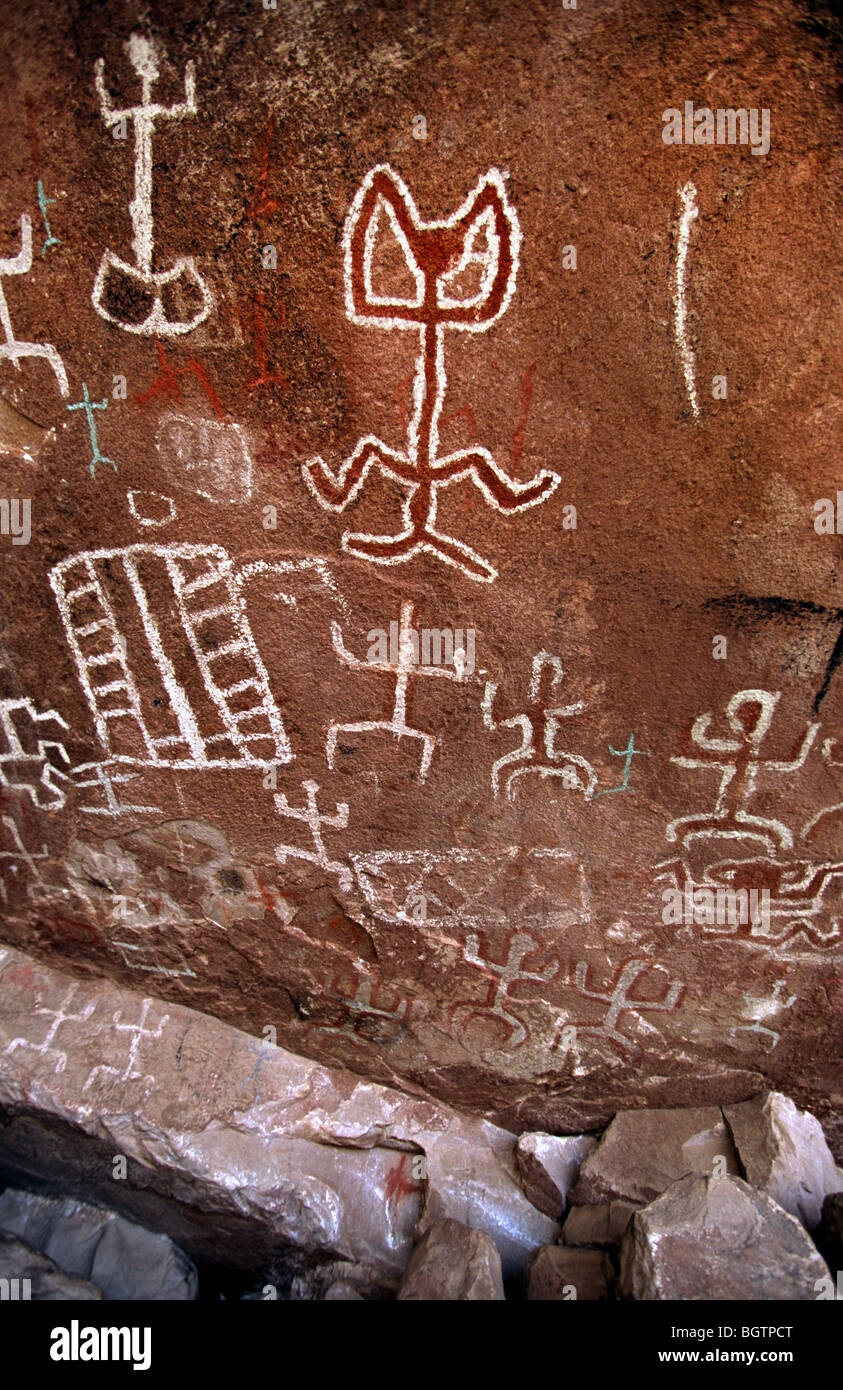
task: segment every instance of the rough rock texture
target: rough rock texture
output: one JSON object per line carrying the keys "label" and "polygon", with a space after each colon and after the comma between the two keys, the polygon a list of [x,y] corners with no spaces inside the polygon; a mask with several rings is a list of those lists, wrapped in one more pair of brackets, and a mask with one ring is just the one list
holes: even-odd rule
{"label": "rough rock texture", "polygon": [[637,1204],[621,1201],[593,1205],[571,1207],[565,1220],[560,1237],[561,1242],[568,1246],[591,1246],[606,1249],[613,1249],[618,1247],[633,1215],[639,1208]]}
{"label": "rough rock texture", "polygon": [[[466,1109],[512,1130],[596,1131],[619,1109],[741,1101],[770,1085],[825,1117],[838,1107],[843,869],[840,796],[843,590],[839,529],[815,530],[815,504],[840,488],[839,106],[836,56],[813,0],[587,0],[570,10],[556,0],[354,1],[154,0],[36,0],[3,8],[1,284],[15,340],[0,362],[4,522],[0,535],[0,936],[45,962],[194,1008],[327,1065]],[[754,142],[665,144],[663,112],[686,104],[755,113]],[[700,907],[678,918],[663,895],[689,889],[769,892],[769,917],[729,922]],[[151,133],[151,203],[136,200],[136,121],[144,81],[157,112]]]}
{"label": "rough rock texture", "polygon": [[738,1177],[710,1178],[686,1176],[632,1218],[621,1247],[620,1288],[624,1297],[642,1300],[812,1300],[829,1281],[829,1269],[799,1222],[765,1194],[758,1192]]}
{"label": "rough rock texture", "polygon": [[70,1199],[56,1199],[8,1188],[0,1196],[0,1229],[15,1234],[40,1250],[67,1273],[88,1280],[100,1288],[107,1299],[174,1301],[195,1299],[198,1286],[196,1270],[189,1259],[168,1238],[149,1231],[119,1215]]}
{"label": "rough rock texture", "polygon": [[[72,1196],[85,1194],[168,1235],[190,1254],[255,1269],[296,1249],[312,1263],[339,1260],[365,1263],[388,1275],[401,1273],[410,1257],[416,1225],[454,1215],[488,1234],[498,1247],[506,1275],[518,1273],[531,1250],[558,1237],[560,1227],[528,1203],[517,1178],[515,1136],[484,1121],[311,1062],[178,1005],[165,1005],[96,980],[79,983],[8,948],[0,952],[0,1162],[28,1174],[59,1179]],[[114,1179],[114,1159],[126,1158],[126,1177]]]}
{"label": "rough rock texture", "polygon": [[343,1261],[335,1261],[315,1268],[293,1278],[290,1290],[290,1299],[294,1301],[348,1301],[389,1300],[395,1298],[399,1285],[397,1278],[389,1279],[380,1271],[370,1266]]}
{"label": "rough rock texture", "polygon": [[596,1301],[610,1299],[615,1282],[614,1270],[608,1257],[596,1251],[567,1249],[557,1245],[544,1247],[530,1259],[527,1277],[527,1300],[532,1301]]}
{"label": "rough rock texture", "polygon": [[594,1148],[597,1141],[589,1136],[555,1136],[539,1133],[526,1133],[519,1137],[517,1148],[517,1159],[519,1171],[526,1195],[534,1205],[555,1219],[559,1219],[564,1211],[568,1192],[575,1180],[582,1161]]}
{"label": "rough rock texture", "polygon": [[[89,1281],[66,1273],[52,1260],[16,1236],[0,1229],[0,1280],[9,1280],[9,1286],[3,1285],[3,1298],[24,1300],[28,1297],[33,1301],[94,1301],[103,1299],[103,1292]],[[29,1280],[28,1288],[23,1281]]]}
{"label": "rough rock texture", "polygon": [[471,1229],[457,1221],[445,1218],[435,1222],[422,1237],[413,1253],[402,1280],[397,1298],[404,1301],[503,1301],[504,1297],[500,1257],[494,1245],[484,1232]]}
{"label": "rough rock texture", "polygon": [[820,1124],[814,1116],[799,1110],[789,1098],[781,1094],[768,1092],[737,1105],[724,1107],[724,1112],[743,1172],[750,1183],[769,1195],[811,1230],[819,1225],[825,1195],[843,1190],[843,1171],[834,1162]]}
{"label": "rough rock texture", "polygon": [[723,1118],[718,1108],[708,1107],[676,1110],[626,1112],[616,1116],[595,1149],[583,1162],[577,1181],[569,1195],[572,1204],[599,1203],[620,1199],[636,1203],[647,1203],[684,1174],[738,1173],[739,1169]]}

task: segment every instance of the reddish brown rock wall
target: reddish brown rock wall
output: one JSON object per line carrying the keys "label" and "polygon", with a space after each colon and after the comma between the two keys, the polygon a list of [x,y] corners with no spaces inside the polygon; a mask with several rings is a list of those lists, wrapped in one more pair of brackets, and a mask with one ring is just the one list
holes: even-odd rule
{"label": "reddish brown rock wall", "polygon": [[[797,3],[416,5],[243,3],[72,7],[62,3],[4,10],[2,281],[14,338],[0,361],[5,496],[10,505],[1,541],[2,938],[75,973],[93,973],[211,1013],[308,1056],[481,1112],[512,1128],[588,1129],[620,1108],[736,1102],[770,1083],[829,1119],[838,1096],[843,888],[840,538],[815,503],[838,498],[839,474],[839,165],[833,35],[820,10]],[[755,144],[665,144],[664,111],[754,111]],[[756,922],[683,920],[686,887],[768,892]],[[463,660],[436,667],[400,639],[401,628],[462,634]],[[137,140],[151,121],[152,221],[133,198]]]}

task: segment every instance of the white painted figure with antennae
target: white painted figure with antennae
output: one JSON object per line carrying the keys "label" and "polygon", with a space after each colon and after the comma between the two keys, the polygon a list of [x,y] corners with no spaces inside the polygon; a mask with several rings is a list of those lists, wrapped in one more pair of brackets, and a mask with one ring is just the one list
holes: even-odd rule
{"label": "white painted figure with antennae", "polygon": [[[153,43],[139,34],[132,34],[127,46],[130,62],[141,80],[141,105],[119,109],[113,105],[104,80],[104,59],[100,58],[95,65],[95,83],[103,119],[109,127],[131,120],[135,131],[135,193],[129,209],[134,234],[132,243],[137,265],[131,266],[108,250],[104,252],[92,292],[92,301],[96,312],[107,321],[135,334],[164,337],[189,333],[207,318],[213,305],[212,295],[191,257],[180,257],[170,269],[157,272],[153,269],[152,138],[156,119],[179,119],[196,113],[195,69],[192,61],[185,66],[185,101],[168,107],[152,102],[150,93],[160,73]],[[195,310],[183,317],[171,316],[175,300],[186,295],[197,302]],[[138,317],[127,319],[127,304],[136,309]],[[113,292],[115,278],[122,288],[118,298]],[[171,301],[170,311],[164,301],[165,293]]]}

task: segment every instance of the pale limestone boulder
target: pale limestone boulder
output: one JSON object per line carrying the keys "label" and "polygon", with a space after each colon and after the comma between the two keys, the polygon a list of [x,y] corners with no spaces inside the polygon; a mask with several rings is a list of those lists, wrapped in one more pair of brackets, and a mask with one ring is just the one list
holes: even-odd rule
{"label": "pale limestone boulder", "polygon": [[114,1212],[68,1198],[55,1198],[9,1188],[0,1195],[0,1229],[12,1232],[42,1251],[67,1273],[90,1281],[101,1288],[106,1299],[172,1301],[196,1299],[199,1281],[192,1261],[166,1236],[154,1233]]}
{"label": "pale limestone boulder", "polygon": [[568,1136],[556,1136],[543,1133],[525,1133],[519,1137],[517,1147],[517,1161],[523,1187],[528,1200],[537,1208],[555,1220],[560,1218],[565,1209],[568,1192],[575,1181],[582,1162],[596,1146],[597,1140],[590,1135]]}
{"label": "pale limestone boulder", "polygon": [[1,1284],[3,1301],[95,1301],[103,1299],[103,1291],[87,1280],[68,1274],[47,1256],[13,1234],[0,1229],[0,1281],[9,1281]]}
{"label": "pale limestone boulder", "polygon": [[[5,947],[0,955],[0,1113],[9,1117],[0,1131],[0,1160],[34,1177],[53,1178],[59,1170],[65,1188],[166,1234],[193,1256],[251,1270],[292,1264],[292,1273],[330,1259],[373,1266],[382,1276],[400,1278],[412,1253],[414,1239],[442,1216],[486,1232],[498,1248],[506,1276],[519,1274],[532,1249],[556,1241],[560,1226],[530,1204],[517,1177],[515,1134],[487,1122],[261,1042],[214,1018],[178,1005],[139,996],[100,978],[81,981]],[[54,1046],[44,1042],[49,1018],[62,1018]],[[114,1156],[126,1158],[126,1180],[111,1179]]]}
{"label": "pale limestone boulder", "polygon": [[647,1203],[684,1175],[737,1174],[739,1170],[733,1147],[720,1110],[715,1107],[696,1107],[687,1109],[641,1110],[621,1112],[615,1116],[596,1148],[583,1162],[578,1179],[568,1196],[572,1204],[601,1203],[618,1199],[635,1203]]}
{"label": "pale limestone boulder", "polygon": [[744,1102],[724,1107],[723,1111],[747,1181],[770,1196],[812,1231],[819,1225],[824,1200],[827,1195],[843,1190],[843,1170],[837,1166],[830,1151],[820,1122],[811,1114],[798,1108],[791,1099],[781,1093],[767,1091]]}
{"label": "pale limestone boulder", "polygon": [[610,1299],[613,1295],[615,1276],[611,1262],[605,1254],[598,1251],[573,1249],[557,1245],[542,1247],[528,1263],[526,1296],[529,1301],[598,1301]]}
{"label": "pale limestone boulder", "polygon": [[470,1229],[458,1221],[443,1219],[436,1222],[421,1238],[406,1269],[397,1297],[403,1301],[504,1301],[504,1295],[500,1257],[492,1241],[484,1232]]}
{"label": "pale limestone boulder", "polygon": [[750,1300],[754,1301],[813,1300],[828,1281],[829,1269],[799,1222],[770,1198],[737,1177],[711,1178],[688,1175],[670,1186],[662,1195],[633,1216],[621,1246],[620,1290],[623,1297],[640,1300]]}

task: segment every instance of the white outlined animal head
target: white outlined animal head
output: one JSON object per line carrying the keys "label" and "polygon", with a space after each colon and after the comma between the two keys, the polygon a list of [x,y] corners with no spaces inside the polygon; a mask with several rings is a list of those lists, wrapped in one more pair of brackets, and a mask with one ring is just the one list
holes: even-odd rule
{"label": "white outlined animal head", "polygon": [[[494,167],[481,177],[458,211],[445,220],[422,222],[413,197],[399,175],[388,165],[378,165],[368,173],[359,188],[346,219],[343,237],[346,313],[354,323],[392,328],[447,327],[483,332],[505,312],[515,288],[521,240],[518,218],[507,197],[503,174]],[[376,294],[371,276],[375,246],[386,224],[401,248],[414,289],[407,297]]]}

